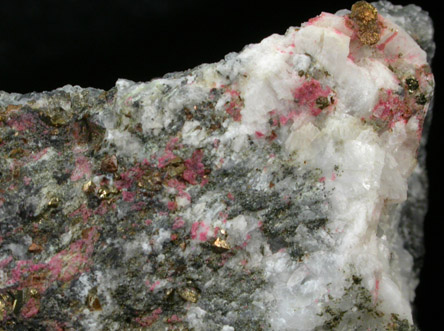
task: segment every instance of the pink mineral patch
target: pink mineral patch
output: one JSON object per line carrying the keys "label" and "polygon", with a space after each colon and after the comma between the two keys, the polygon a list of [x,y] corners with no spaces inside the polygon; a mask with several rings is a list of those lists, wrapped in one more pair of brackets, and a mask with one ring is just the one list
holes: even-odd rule
{"label": "pink mineral patch", "polygon": [[94,227],[84,231],[83,238],[71,244],[69,249],[63,250],[52,257],[48,264],[49,269],[53,280],[58,280],[64,282],[70,281],[82,273],[88,270],[92,263],[90,259],[94,249],[94,243],[98,238],[98,234]]}
{"label": "pink mineral patch", "polygon": [[168,187],[174,188],[177,192],[180,197],[184,197],[189,201],[191,201],[191,196],[185,191],[184,191],[186,188],[186,184],[183,182],[175,178],[171,179],[167,182]]}
{"label": "pink mineral patch", "polygon": [[136,193],[134,192],[126,191],[122,191],[122,196],[124,201],[129,202],[133,201],[136,195]]}
{"label": "pink mineral patch", "polygon": [[378,50],[383,51],[384,51],[384,50],[388,43],[390,43],[398,34],[398,33],[396,30],[394,33],[383,42],[380,44],[376,46]]}
{"label": "pink mineral patch", "polygon": [[192,185],[194,185],[198,184],[197,180],[205,175],[205,170],[204,166],[202,162],[203,155],[203,151],[201,150],[195,150],[193,153],[192,157],[184,161],[186,169],[183,174],[183,179]]}
{"label": "pink mineral patch", "polygon": [[37,300],[33,298],[32,298],[22,307],[21,311],[21,315],[25,318],[30,318],[36,315],[39,311],[39,304]]}
{"label": "pink mineral patch", "polygon": [[[35,273],[46,268],[46,264],[40,263],[36,264],[31,260],[18,260],[14,268],[11,272],[11,278],[7,282],[8,285],[19,284],[19,289],[29,286],[23,282],[26,277],[31,273]],[[47,287],[43,284],[33,284],[34,287],[39,289],[40,291],[44,291]]]}
{"label": "pink mineral patch", "polygon": [[108,205],[106,201],[102,201],[98,208],[94,211],[94,214],[102,216],[106,214],[108,211]]}
{"label": "pink mineral patch", "polygon": [[168,201],[167,206],[168,210],[173,211],[175,211],[177,208],[177,203],[174,201]]}
{"label": "pink mineral patch", "polygon": [[135,166],[124,172],[120,174],[120,179],[115,181],[116,188],[121,190],[125,189],[129,189],[132,185],[135,182],[141,179],[144,173],[144,171],[141,167],[137,166]]}
{"label": "pink mineral patch", "polygon": [[48,148],[44,148],[44,149],[34,154],[34,153],[30,155],[30,158],[35,161],[37,161],[41,159],[45,154],[46,156],[46,154],[48,150]]}
{"label": "pink mineral patch", "polygon": [[150,287],[150,291],[153,292],[156,288],[159,284],[160,286],[160,281],[158,280],[154,282]]}
{"label": "pink mineral patch", "polygon": [[179,323],[182,322],[182,319],[178,316],[174,314],[175,315],[173,315],[167,319],[167,323],[171,324],[175,323]]}
{"label": "pink mineral patch", "polygon": [[27,186],[31,183],[32,179],[29,177],[25,176],[23,177],[23,181],[25,185],[26,186]]}
{"label": "pink mineral patch", "polygon": [[380,119],[387,122],[390,128],[392,128],[396,122],[401,121],[406,123],[409,116],[409,112],[408,107],[404,101],[391,90],[383,90],[380,94],[380,98],[378,102],[375,106],[372,111],[372,117]]}
{"label": "pink mineral patch", "polygon": [[26,113],[22,115],[17,117],[11,118],[11,119],[7,121],[7,125],[11,127],[15,130],[21,132],[26,130],[30,130],[35,131],[35,120],[33,115],[29,113]]}
{"label": "pink mineral patch", "polygon": [[81,155],[79,156],[78,156],[75,162],[75,168],[71,175],[71,180],[73,181],[77,181],[83,178],[84,177],[89,178],[91,175],[91,166],[88,159],[85,156]]}
{"label": "pink mineral patch", "polygon": [[298,87],[294,93],[294,97],[297,102],[300,106],[308,107],[311,112],[312,116],[318,116],[322,111],[317,103],[318,98],[322,97],[327,98],[331,92],[331,88],[327,86],[323,88],[320,82],[314,79],[303,82],[302,86]]}
{"label": "pink mineral patch", "polygon": [[262,132],[258,131],[257,132],[256,130],[255,135],[257,138],[261,138],[265,136]]}
{"label": "pink mineral patch", "polygon": [[159,318],[162,312],[162,309],[160,308],[155,309],[150,315],[139,318],[141,317],[139,317],[135,319],[135,322],[139,324],[140,326],[144,327],[148,327],[155,323]]}
{"label": "pink mineral patch", "polygon": [[185,223],[185,221],[181,218],[183,217],[177,217],[172,227],[173,230],[176,230],[184,227]]}
{"label": "pink mineral patch", "polygon": [[92,210],[87,207],[86,204],[82,204],[79,208],[70,214],[69,215],[70,217],[81,216],[84,222],[86,222],[93,213]]}
{"label": "pink mineral patch", "polygon": [[140,202],[135,203],[131,206],[131,210],[138,211],[140,211],[144,209],[147,204],[147,203],[143,201],[138,201]]}
{"label": "pink mineral patch", "polygon": [[7,265],[13,260],[13,257],[11,256],[9,256],[4,259],[0,261],[0,270],[4,268]]}
{"label": "pink mineral patch", "polygon": [[170,161],[176,157],[176,155],[172,152],[167,150],[160,158],[159,156],[158,163],[158,167],[161,168],[165,167],[169,162]]}
{"label": "pink mineral patch", "polygon": [[226,93],[228,93],[231,97],[231,101],[227,104],[225,109],[228,114],[232,117],[234,121],[241,121],[242,118],[241,111],[243,107],[243,102],[240,96],[240,92],[235,90],[231,89],[231,87],[221,86],[225,88],[226,88]]}
{"label": "pink mineral patch", "polygon": [[195,222],[192,224],[191,233],[191,238],[193,239],[197,239],[201,241],[206,241],[208,236],[208,232],[210,229],[208,225],[206,225],[202,220],[201,222],[197,221],[199,222]]}

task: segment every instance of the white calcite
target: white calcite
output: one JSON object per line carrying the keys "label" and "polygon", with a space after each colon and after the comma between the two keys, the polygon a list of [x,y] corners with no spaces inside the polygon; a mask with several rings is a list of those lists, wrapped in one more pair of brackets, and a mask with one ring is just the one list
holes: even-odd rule
{"label": "white calcite", "polygon": [[[94,124],[103,128],[105,141],[93,153],[83,154],[88,148],[76,147],[70,155],[74,155],[76,168],[64,197],[63,214],[82,218],[94,227],[81,242],[95,247],[95,253],[84,257],[93,260],[94,271],[78,268],[81,275],[68,297],[83,303],[93,292],[100,300],[101,310],[84,309],[79,312],[82,328],[93,330],[119,330],[140,326],[162,331],[173,324],[198,330],[392,330],[413,328],[412,304],[418,282],[415,249],[418,238],[405,235],[406,229],[420,227],[423,208],[412,218],[405,216],[413,201],[424,201],[423,166],[417,159],[425,117],[433,95],[434,82],[428,62],[433,53],[431,20],[417,7],[396,7],[387,2],[374,4],[380,11],[377,15],[374,7],[362,2],[349,11],[344,9],[336,14],[323,13],[297,28],[289,28],[285,35],[273,35],[236,53],[230,53],[220,63],[202,65],[186,72],[170,74],[146,83],[119,80],[113,90],[87,110]],[[52,254],[74,241],[81,225],[77,222],[61,236],[60,246],[48,249],[36,271],[54,265]],[[40,105],[47,103],[45,95],[30,96],[39,100],[33,103],[24,97],[3,94],[4,103]],[[119,169],[107,171],[100,158],[115,154]],[[47,205],[55,182],[41,180]],[[0,284],[21,284],[21,276],[12,281],[3,270],[0,274]],[[85,198],[95,194],[104,201],[95,211]],[[7,248],[26,259],[25,245]],[[82,89],[69,86],[61,89],[69,95],[78,95]],[[40,162],[50,163],[59,154],[49,153]],[[359,16],[361,9],[374,18],[370,23]],[[100,232],[102,243],[95,246],[94,230]],[[406,32],[418,29],[416,41]],[[5,255],[2,263],[6,266],[13,260]],[[88,162],[82,155],[92,155]]]}
{"label": "white calcite", "polygon": [[[230,101],[240,109],[239,120],[233,116],[222,122],[223,131],[211,134],[196,120],[186,121],[180,134],[182,143],[201,148],[217,139],[221,143],[211,152],[219,169],[229,168],[241,163],[259,167],[262,171],[249,180],[249,190],[266,191],[282,163],[287,163],[301,173],[316,170],[316,182],[311,189],[325,191],[322,213],[328,221],[315,231],[300,224],[290,241],[305,246],[303,257],[294,260],[286,248],[274,251],[267,244],[267,239],[260,230],[261,214],[241,214],[225,224],[215,216],[224,207],[218,208],[212,191],[201,196],[195,208],[183,210],[182,216],[190,227],[193,220],[202,219],[202,229],[222,227],[229,233],[228,242],[233,246],[242,245],[247,235],[251,237],[243,252],[229,262],[234,267],[245,259],[248,267],[262,270],[267,286],[255,292],[253,304],[265,315],[271,330],[312,330],[339,316],[337,324],[343,331],[361,323],[370,328],[393,321],[393,313],[412,324],[411,306],[417,281],[412,275],[413,259],[402,246],[397,227],[396,206],[407,199],[407,181],[417,165],[416,156],[424,118],[433,90],[433,77],[429,72],[426,54],[403,28],[383,16],[378,17],[382,28],[379,42],[372,46],[362,45],[350,25],[349,10],[335,14],[324,13],[298,28],[290,28],[284,36],[273,35],[256,44],[247,46],[241,53],[228,55],[224,61],[214,65],[203,65],[187,74],[185,87],[182,78],[171,77],[140,84],[122,80],[116,85],[120,102],[116,112],[125,112],[124,101],[131,99],[144,105],[132,117],[141,121],[144,134],[158,135],[176,119],[174,114],[186,107],[193,107],[213,88],[225,88],[226,92],[216,105],[216,112],[225,112]],[[110,121],[107,125],[108,141],[115,143],[119,152],[144,158],[151,153],[133,138],[128,141],[121,130],[125,125],[125,119],[120,123]],[[197,304],[187,315],[190,324],[198,330],[207,329],[200,321],[207,312]],[[273,184],[282,192],[300,189],[289,177]],[[175,91],[168,101],[159,108],[159,94],[165,85]],[[274,135],[274,143],[282,147],[272,155],[257,155],[267,152],[267,138]],[[321,211],[310,210],[310,204],[301,210],[309,218]],[[358,295],[367,296],[367,312],[363,312]],[[410,92],[406,81],[410,76],[419,86]],[[301,194],[309,194],[308,201],[315,199],[313,192],[302,189]],[[325,97],[325,108],[320,109],[318,97]],[[255,141],[255,151],[250,150],[251,139]],[[377,113],[381,107],[389,114]],[[418,102],[421,92],[426,100]]]}

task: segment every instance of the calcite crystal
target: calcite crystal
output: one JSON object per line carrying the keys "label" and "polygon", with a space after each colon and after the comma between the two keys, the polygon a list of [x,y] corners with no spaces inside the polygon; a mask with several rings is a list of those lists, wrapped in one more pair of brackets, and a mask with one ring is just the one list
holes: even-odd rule
{"label": "calcite crystal", "polygon": [[418,7],[359,2],[349,11],[344,9],[336,14],[323,13],[297,28],[289,28],[285,35],[273,35],[239,53],[228,54],[224,60],[140,84],[122,79],[109,91],[67,85],[52,92],[21,94],[0,92],[0,325],[11,330],[414,330],[411,305],[418,280],[418,259],[421,254],[421,226],[426,207],[423,151],[418,151],[434,84],[429,64],[434,50],[430,17]]}

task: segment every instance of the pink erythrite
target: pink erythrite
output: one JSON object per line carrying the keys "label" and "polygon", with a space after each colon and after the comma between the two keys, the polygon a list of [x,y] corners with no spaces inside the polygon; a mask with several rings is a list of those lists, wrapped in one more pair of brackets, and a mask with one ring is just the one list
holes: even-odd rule
{"label": "pink erythrite", "polygon": [[37,314],[39,310],[39,303],[36,299],[32,298],[30,298],[26,304],[22,307],[21,311],[21,315],[25,318],[30,318]]}
{"label": "pink erythrite", "polygon": [[18,260],[15,267],[11,272],[11,278],[7,282],[8,285],[18,284],[18,289],[22,289],[31,286],[39,290],[39,292],[44,292],[47,288],[46,282],[39,281],[39,278],[34,279],[31,275],[45,270],[47,267],[47,265],[42,263],[34,264],[32,260]]}
{"label": "pink erythrite", "polygon": [[300,106],[305,106],[309,108],[313,116],[319,115],[323,111],[317,103],[318,98],[322,97],[327,98],[331,92],[331,90],[328,86],[324,88],[322,86],[316,79],[311,79],[304,82],[301,86],[297,88],[294,94],[294,98]]}
{"label": "pink erythrite", "polygon": [[175,188],[173,189],[179,190],[177,191],[184,190],[186,188],[186,184],[182,182],[175,178],[171,179],[167,182],[168,187]]}
{"label": "pink erythrite", "polygon": [[173,230],[176,230],[180,228],[184,227],[185,223],[183,219],[181,217],[177,217],[172,227]]}
{"label": "pink erythrite", "polygon": [[122,196],[124,201],[129,202],[133,201],[136,195],[136,193],[135,192],[123,191],[122,192]]}
{"label": "pink erythrite", "polygon": [[379,292],[380,282],[379,278],[376,278],[375,281],[374,298],[374,302],[376,305],[378,298]]}
{"label": "pink erythrite", "polygon": [[136,323],[143,327],[148,327],[155,323],[159,318],[161,313],[162,313],[162,309],[160,308],[155,309],[150,315],[142,317],[142,318],[139,317],[135,319]]}
{"label": "pink erythrite", "polygon": [[321,14],[315,17],[308,20],[307,25],[312,25],[321,20],[326,16],[326,13],[321,13]]}
{"label": "pink erythrite", "polygon": [[[209,179],[204,177],[201,182],[200,185],[202,187],[206,185],[207,183],[208,185]],[[190,199],[189,200],[190,202]]]}
{"label": "pink erythrite", "polygon": [[179,138],[177,137],[172,137],[167,143],[165,149],[166,151],[170,151],[176,148],[178,144],[179,140]]}
{"label": "pink erythrite", "polygon": [[226,112],[232,117],[234,121],[241,121],[242,117],[241,112],[243,106],[243,102],[240,96],[240,92],[235,90],[228,86],[222,84],[222,88],[224,88],[226,93],[227,93],[231,96],[231,100],[226,107]]}
{"label": "pink erythrite", "polygon": [[372,117],[380,119],[387,122],[390,128],[397,122],[400,121],[406,123],[410,115],[411,117],[411,112],[408,111],[408,107],[404,101],[391,90],[383,90],[381,92],[379,102],[375,106],[372,111]]}
{"label": "pink erythrite", "polygon": [[244,248],[248,245],[248,241],[251,239],[251,235],[249,234],[246,235],[246,240],[243,242],[242,247],[244,247]]}
{"label": "pink erythrite", "polygon": [[290,116],[286,116],[282,115],[279,117],[279,121],[282,126],[286,124],[288,121],[289,119],[290,121]]}
{"label": "pink erythrite", "polygon": [[141,179],[144,173],[144,170],[140,167],[136,166],[131,168],[127,171],[120,174],[120,179],[115,181],[116,188],[121,190],[124,189],[129,189],[135,181],[137,181]]}
{"label": "pink erythrite", "polygon": [[179,323],[182,322],[182,319],[178,316],[174,314],[175,315],[173,315],[167,319],[167,323],[171,324],[175,323]]}
{"label": "pink erythrite", "polygon": [[145,219],[145,224],[147,225],[151,225],[152,224],[152,220],[151,219],[147,219],[146,221]]}
{"label": "pink erythrite", "polygon": [[191,158],[186,160],[184,162],[186,169],[183,174],[183,179],[192,185],[194,185],[198,184],[196,180],[203,177],[205,173],[205,169],[203,164],[202,161],[203,155],[203,151],[201,150],[195,150]]}
{"label": "pink erythrite", "polygon": [[34,154],[34,153],[30,155],[30,158],[35,161],[38,161],[39,160],[47,153],[48,149],[49,148],[44,148],[44,149]]}
{"label": "pink erythrite", "polygon": [[69,215],[70,217],[74,217],[80,215],[85,223],[93,213],[86,205],[87,204],[82,204],[79,208],[70,214]]}
{"label": "pink erythrite", "polygon": [[199,240],[202,241],[206,241],[207,239],[207,232],[201,232],[199,235]]}
{"label": "pink erythrite", "polygon": [[158,161],[158,167],[161,168],[165,167],[169,162],[171,160],[175,158],[176,156],[173,152],[169,151],[165,151],[164,155],[159,158]]}
{"label": "pink erythrite", "polygon": [[23,180],[24,184],[27,186],[31,183],[32,179],[32,178],[25,176],[24,175]]}
{"label": "pink erythrite", "polygon": [[21,116],[15,117],[7,121],[7,125],[11,127],[15,130],[21,132],[21,131],[30,130],[35,131],[36,129],[36,125],[34,117],[31,113],[27,113],[22,115]]}
{"label": "pink erythrite", "polygon": [[4,259],[0,261],[0,270],[2,269],[11,262],[13,258],[12,256],[9,256]]}
{"label": "pink erythrite", "polygon": [[88,270],[92,262],[90,259],[94,249],[94,243],[98,238],[97,230],[93,227],[83,231],[83,238],[71,244],[68,250],[63,250],[52,257],[48,264],[53,280],[59,280],[63,282],[68,282],[84,271]]}
{"label": "pink erythrite", "polygon": [[153,292],[158,285],[160,285],[160,281],[158,280],[154,282],[150,287],[150,291]]}
{"label": "pink erythrite", "polygon": [[40,263],[38,264],[34,264],[29,267],[29,271],[31,272],[35,272],[45,268],[46,266],[46,264]]}
{"label": "pink erythrite", "polygon": [[78,156],[75,162],[76,166],[74,170],[71,175],[71,179],[72,181],[76,181],[82,179],[84,176],[88,179],[91,175],[91,167],[89,161],[85,156],[81,155],[79,156]]}
{"label": "pink erythrite", "polygon": [[162,156],[158,158],[158,168],[162,168],[168,165],[169,161],[170,161],[176,157],[176,156],[173,152],[173,150],[179,147],[178,142],[179,142],[179,138],[178,137],[174,137],[170,139],[166,145],[164,152]]}
{"label": "pink erythrite", "polygon": [[197,236],[197,232],[200,226],[200,222],[195,222],[192,224],[191,231],[191,235],[192,239],[195,239]]}
{"label": "pink erythrite", "polygon": [[324,183],[326,179],[325,177],[321,177],[319,180],[319,182]]}
{"label": "pink erythrite", "polygon": [[376,46],[378,50],[383,51],[384,51],[384,50],[388,43],[390,43],[398,34],[398,32],[396,31],[382,43]]}
{"label": "pink erythrite", "polygon": [[234,197],[232,193],[230,192],[227,193],[227,198],[231,200],[234,200]]}
{"label": "pink erythrite", "polygon": [[191,238],[193,239],[197,239],[201,241],[205,241],[209,238],[207,238],[209,229],[209,225],[208,227],[202,220],[201,222],[197,221],[192,224],[191,233]]}
{"label": "pink erythrite", "polygon": [[138,211],[140,211],[144,209],[147,204],[147,203],[143,201],[139,201],[139,202],[133,204],[131,208],[131,210]]}
{"label": "pink erythrite", "polygon": [[356,62],[356,60],[353,54],[352,56],[352,53],[349,53],[348,55],[348,59],[353,62]]}
{"label": "pink erythrite", "polygon": [[175,211],[177,208],[177,203],[174,201],[168,201],[167,206],[168,210],[173,211]]}
{"label": "pink erythrite", "polygon": [[102,201],[98,208],[94,211],[94,214],[102,216],[106,214],[108,210],[108,205],[106,201]]}
{"label": "pink erythrite", "polygon": [[261,138],[265,136],[262,132],[258,131],[257,132],[256,130],[255,135],[257,138]]}
{"label": "pink erythrite", "polygon": [[331,176],[331,180],[334,181],[335,181],[336,177],[336,174],[333,172]]}

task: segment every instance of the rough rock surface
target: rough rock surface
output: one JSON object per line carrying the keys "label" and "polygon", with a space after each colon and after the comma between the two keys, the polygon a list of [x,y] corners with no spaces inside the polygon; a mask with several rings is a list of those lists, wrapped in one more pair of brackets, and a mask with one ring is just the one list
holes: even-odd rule
{"label": "rough rock surface", "polygon": [[349,11],[319,15],[298,28],[289,28],[285,36],[273,35],[237,54],[232,52],[223,60],[141,84],[121,79],[111,91],[67,86],[51,92],[22,94],[0,92],[0,324],[7,330],[363,330],[414,330],[411,307],[422,253],[422,221],[426,208],[426,178],[421,138],[426,114],[432,99],[434,81],[428,64],[434,52],[430,17],[415,6],[399,7],[383,1],[372,5],[360,1]]}

